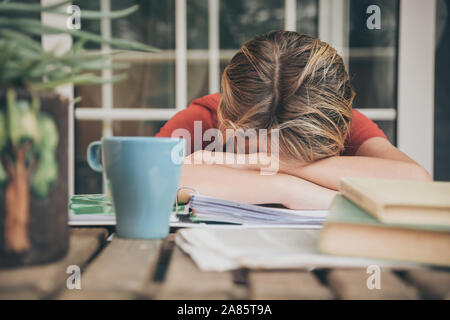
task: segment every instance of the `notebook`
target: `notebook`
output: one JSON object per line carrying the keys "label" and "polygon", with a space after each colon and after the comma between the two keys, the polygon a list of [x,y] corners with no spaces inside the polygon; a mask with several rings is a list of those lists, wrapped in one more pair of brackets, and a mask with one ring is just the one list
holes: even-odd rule
{"label": "notebook", "polygon": [[[107,195],[103,194],[86,194],[82,195],[73,195],[69,204],[69,225],[75,226],[100,225],[115,225],[116,223],[115,214],[113,206]],[[184,215],[188,214],[187,210],[188,208],[184,205],[174,206],[170,217],[170,225],[176,227],[185,225],[181,221],[179,215]]]}
{"label": "notebook", "polygon": [[342,194],[382,222],[396,224],[417,224],[421,225],[426,224],[445,225],[450,226],[450,182],[432,182],[401,180],[388,180],[353,178],[343,178],[341,181],[340,190]]}
{"label": "notebook", "polygon": [[450,227],[445,225],[391,224],[383,224],[354,203],[343,196],[338,194],[332,203],[329,216],[320,234],[319,243],[319,248],[322,253],[329,254],[404,261],[441,266],[450,266]]}

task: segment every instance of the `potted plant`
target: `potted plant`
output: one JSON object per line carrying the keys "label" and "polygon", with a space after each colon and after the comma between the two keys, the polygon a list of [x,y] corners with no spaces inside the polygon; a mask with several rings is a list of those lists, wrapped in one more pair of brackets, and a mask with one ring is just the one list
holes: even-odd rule
{"label": "potted plant", "polygon": [[[155,48],[137,42],[111,38],[107,39],[93,33],[70,28],[59,28],[42,24],[40,20],[26,17],[28,13],[51,12],[55,14],[71,16],[65,11],[69,1],[62,1],[50,6],[4,1],[0,3],[0,266],[12,266],[48,262],[65,256],[68,246],[67,208],[68,204],[68,122],[69,102],[67,98],[57,95],[52,89],[64,84],[98,84],[106,81],[96,76],[95,72],[104,68],[124,69],[126,65],[113,63],[111,53],[88,54],[84,48],[87,42],[105,43],[116,49],[148,51],[155,51]],[[37,37],[46,34],[61,34],[60,33],[72,35],[74,45],[62,55],[52,51],[44,51]],[[137,5],[122,10],[105,13],[81,10],[81,19],[120,18],[137,11]],[[119,81],[125,78],[127,74],[120,74],[107,81]]]}

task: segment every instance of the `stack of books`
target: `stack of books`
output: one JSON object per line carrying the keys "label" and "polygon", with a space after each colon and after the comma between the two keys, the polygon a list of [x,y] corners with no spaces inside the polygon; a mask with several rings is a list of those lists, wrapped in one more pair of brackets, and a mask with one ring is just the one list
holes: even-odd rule
{"label": "stack of books", "polygon": [[331,205],[330,212],[319,237],[319,249],[322,253],[340,255],[405,261],[446,267],[450,267],[450,182],[429,182],[349,178],[345,178],[341,180],[340,190],[341,194],[336,197]]}

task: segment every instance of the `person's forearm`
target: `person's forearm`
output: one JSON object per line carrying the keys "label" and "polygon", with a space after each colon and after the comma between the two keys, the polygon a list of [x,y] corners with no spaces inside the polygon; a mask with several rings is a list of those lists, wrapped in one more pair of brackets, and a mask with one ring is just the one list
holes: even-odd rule
{"label": "person's forearm", "polygon": [[[261,168],[268,168],[267,163],[278,161],[276,166],[269,166],[280,170],[271,172],[278,177],[281,173],[298,178],[294,183],[288,184],[294,191],[294,195],[302,199],[298,199],[301,203],[303,208],[309,207],[314,208],[323,207],[325,203],[330,202],[334,194],[330,191],[339,189],[340,180],[344,177],[355,177],[397,179],[423,180],[427,181],[432,180],[427,171],[419,165],[406,157],[403,157],[407,160],[388,159],[375,157],[357,156],[338,156],[325,159],[306,165],[291,163],[289,165],[269,155],[261,154],[257,154],[257,161],[254,165],[250,160],[251,155],[241,154],[213,153],[204,151],[198,154],[204,160],[206,159],[208,163],[214,163],[218,159],[222,159],[223,166],[217,166],[226,169],[237,170],[254,171],[258,174],[262,173]],[[292,196],[285,201],[291,201],[289,207],[298,207],[299,203]],[[228,163],[223,161],[227,155],[232,161]],[[302,193],[297,191],[302,189]],[[285,192],[289,193],[290,189]]]}
{"label": "person's forearm", "polygon": [[277,174],[278,176],[283,178],[279,183],[283,185],[285,194],[286,196],[284,205],[289,208],[294,209],[328,209],[337,192],[301,178],[286,174]]}
{"label": "person's forearm", "polygon": [[[328,208],[335,194],[335,192],[305,180],[285,174],[261,175],[259,171],[254,170],[236,169],[218,165],[196,164],[184,164],[180,186],[192,188],[196,189],[199,193],[211,196],[237,201],[256,204],[271,203],[279,203],[291,209],[324,209]],[[184,202],[188,201],[191,191],[187,190],[181,190],[178,196],[179,201]]]}
{"label": "person's forearm", "polygon": [[426,180],[430,180],[428,173],[421,167],[413,162],[409,162],[386,159],[369,157],[351,156],[342,156],[338,157],[333,157],[321,160],[305,166],[300,166],[296,167],[292,166],[287,167],[281,166],[281,171],[302,178],[320,185],[329,189],[338,190],[341,178],[349,176],[356,177],[376,178],[397,179]]}
{"label": "person's forearm", "polygon": [[[277,165],[271,165],[270,167],[277,168],[279,172],[295,176],[333,190],[338,190],[341,178],[349,176],[371,178],[401,179],[420,180],[431,180],[430,176],[425,169],[411,160],[398,160],[373,157],[359,156],[336,156],[321,160],[310,164],[304,165],[293,162],[287,163],[267,154],[257,154],[252,158],[257,160],[256,163],[250,161],[250,155],[244,154],[237,154],[215,153],[218,157],[214,157],[214,153],[204,152],[202,155],[204,159],[208,159],[210,163],[215,159],[224,159],[225,156],[232,157],[233,161],[224,165],[234,168],[243,168],[268,172],[270,168],[267,164],[277,162]],[[237,163],[244,163],[240,165]]]}
{"label": "person's forearm", "polygon": [[[202,194],[231,200],[257,204],[268,203],[280,203],[284,202],[284,194],[279,190],[278,177],[274,175],[270,176],[261,176],[258,171],[235,169],[229,168],[222,166],[202,164],[185,164],[182,171],[182,175],[180,181],[180,186],[192,188]],[[186,202],[189,198],[189,190],[183,190],[179,195],[179,201]]]}

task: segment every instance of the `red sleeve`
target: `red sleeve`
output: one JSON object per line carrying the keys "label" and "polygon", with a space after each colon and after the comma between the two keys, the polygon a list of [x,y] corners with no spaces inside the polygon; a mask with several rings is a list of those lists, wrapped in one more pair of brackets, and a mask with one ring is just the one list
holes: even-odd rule
{"label": "red sleeve", "polygon": [[350,156],[354,155],[362,144],[367,140],[373,137],[380,137],[387,138],[384,132],[379,128],[377,124],[357,110],[353,110],[353,117],[349,133],[345,143],[345,149],[343,155]]}
{"label": "red sleeve", "polygon": [[[201,133],[209,129],[214,127],[214,121],[215,117],[214,111],[200,104],[196,103],[195,99],[187,108],[175,114],[160,130],[156,135],[156,137],[171,137],[176,129],[186,129],[190,136],[190,150],[186,150],[187,154],[191,153],[195,151],[194,136],[194,121],[201,121]],[[199,147],[203,148],[203,140],[202,143]],[[197,138],[202,140],[202,136],[201,136]]]}

